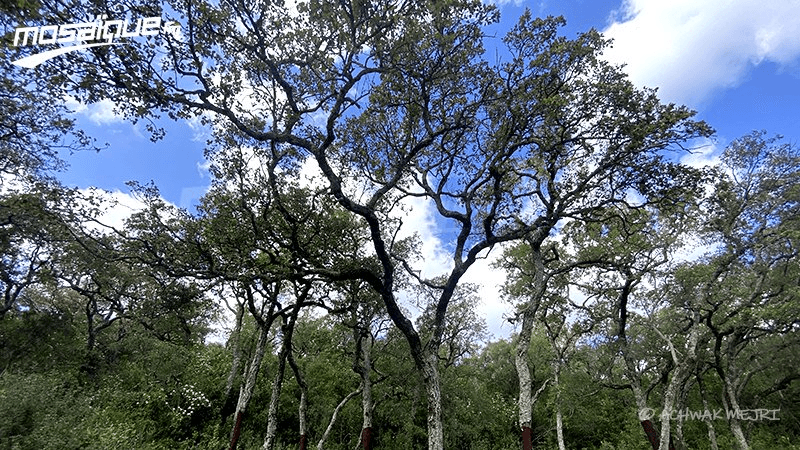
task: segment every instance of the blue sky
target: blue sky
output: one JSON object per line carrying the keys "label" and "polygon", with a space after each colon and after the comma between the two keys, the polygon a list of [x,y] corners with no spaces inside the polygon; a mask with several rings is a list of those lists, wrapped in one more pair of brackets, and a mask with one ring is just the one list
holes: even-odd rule
{"label": "blue sky", "polygon": [[[501,1],[502,21],[498,29],[508,29],[526,7],[539,16],[562,15],[568,20],[563,32],[568,37],[593,27],[615,38],[615,44],[609,56],[614,62],[625,63],[633,81],[642,86],[659,87],[665,101],[685,104],[698,111],[698,118],[708,121],[717,130],[716,143],[706,151],[717,151],[734,139],[755,129],[765,129],[771,134],[782,134],[792,143],[800,138],[800,3],[796,0],[776,0],[764,1],[680,0],[666,2],[659,0],[583,0],[561,1]],[[168,132],[162,142],[151,143],[141,124],[132,125],[115,116],[111,104],[80,106],[79,124],[102,143],[108,142],[109,148],[99,153],[87,152],[64,156],[71,166],[60,178],[69,185],[127,191],[125,181],[155,182],[166,199],[179,206],[190,206],[209,184],[208,174],[203,171],[203,143],[192,124],[162,121]]]}
{"label": "blue sky", "polygon": [[[755,130],[784,135],[788,142],[799,143],[800,136],[800,0],[583,0],[561,1],[500,1],[502,21],[497,30],[509,29],[526,7],[539,16],[563,15],[568,22],[562,33],[570,38],[593,27],[614,39],[614,47],[605,53],[610,61],[624,65],[632,81],[639,86],[658,87],[663,101],[684,104],[697,111],[697,117],[706,121],[718,131],[715,139],[703,142],[702,153],[686,160],[694,165],[713,162],[713,157],[734,139]],[[142,124],[132,125],[114,114],[110,102],[92,105],[75,105],[80,126],[109,147],[99,153],[87,152],[64,156],[70,166],[60,177],[66,184],[81,187],[93,186],[122,193],[116,194],[121,203],[136,204],[123,194],[128,191],[125,181],[154,182],[166,200],[181,207],[190,207],[205,191],[210,182],[204,167],[202,131],[191,122],[160,122],[167,130],[166,138],[156,143],[150,142]],[[499,337],[511,331],[501,318],[509,309],[499,301],[496,282],[499,278],[485,260],[471,269],[470,280],[482,283],[483,311],[491,332]],[[419,213],[415,227],[420,234],[426,259],[420,263],[430,273],[445,269],[450,264],[436,228],[437,220],[425,205],[417,205]]]}

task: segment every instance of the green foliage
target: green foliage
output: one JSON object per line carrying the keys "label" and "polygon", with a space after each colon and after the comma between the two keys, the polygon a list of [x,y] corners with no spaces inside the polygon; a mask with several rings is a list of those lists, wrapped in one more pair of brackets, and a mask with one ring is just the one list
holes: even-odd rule
{"label": "green foliage", "polygon": [[[590,449],[633,449],[647,446],[633,407],[632,382],[641,383],[647,405],[658,405],[680,372],[680,404],[695,409],[734,390],[743,409],[775,404],[788,415],[786,422],[746,424],[745,431],[754,448],[798,448],[798,339],[800,158],[792,146],[755,132],[736,141],[722,155],[713,197],[699,199],[709,174],[673,163],[668,152],[712,131],[686,107],[661,104],[654,90],[640,90],[600,56],[609,43],[594,30],[569,39],[558,34],[565,20],[524,15],[503,39],[507,59],[494,62],[484,49],[484,27],[499,20],[496,8],[477,0],[398,2],[139,2],[120,0],[97,5],[100,12],[158,16],[181,23],[181,37],[164,34],[118,46],[65,55],[40,67],[32,81],[8,62],[28,50],[3,46],[0,127],[0,174],[16,176],[26,189],[0,195],[0,449],[123,448],[168,449],[225,447],[232,418],[221,413],[229,371],[234,393],[254,352],[251,343],[264,319],[299,319],[291,345],[308,388],[310,441],[319,438],[338,402],[357,387],[358,332],[373,339],[374,429],[377,448],[424,448],[429,409],[420,369],[433,356],[440,371],[446,449],[510,449],[519,447],[513,344],[504,340],[489,343],[468,284],[459,284],[472,264],[494,246],[511,242],[503,262],[512,276],[505,292],[537,325],[527,349],[537,399],[532,424],[539,448],[555,447],[555,410],[562,411],[567,446]],[[205,114],[215,133],[207,148],[215,181],[195,216],[166,204],[153,186],[133,186],[148,206],[119,229],[90,229],[103,205],[52,183],[49,174],[61,166],[55,149],[93,146],[92,141],[74,130],[62,101],[66,94],[87,102],[108,98],[131,120],[154,118],[159,110],[176,119]],[[403,199],[430,201],[440,218],[451,225],[452,272],[443,278],[424,280],[414,266],[420,250],[416,237],[401,238]],[[209,292],[232,296],[249,311],[241,336],[243,364],[234,372],[228,348],[203,341],[217,312]],[[260,447],[278,359],[270,342],[243,425],[240,448]],[[2,25],[10,30],[24,18],[40,23],[83,22],[86,11],[57,4],[22,1],[2,4]],[[287,373],[278,413],[278,448],[291,448],[297,436],[298,381]],[[327,448],[352,449],[358,440],[362,412],[356,399],[342,409]],[[692,229],[719,247],[704,259],[677,266],[669,262]],[[415,281],[425,294],[416,328],[397,301]],[[296,293],[280,289],[280,282],[313,285],[307,304],[289,310]],[[707,448],[704,424],[686,423],[683,438],[693,448]],[[736,444],[726,423],[717,425],[721,449]],[[318,180],[301,179],[312,160],[323,174]],[[688,348],[688,333],[701,332],[698,348]],[[397,328],[380,326],[385,308]],[[528,257],[540,251],[544,273]]]}

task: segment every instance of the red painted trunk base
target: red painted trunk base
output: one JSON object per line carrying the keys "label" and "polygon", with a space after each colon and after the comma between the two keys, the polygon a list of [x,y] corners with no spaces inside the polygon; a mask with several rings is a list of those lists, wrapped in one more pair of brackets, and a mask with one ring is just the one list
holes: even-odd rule
{"label": "red painted trunk base", "polygon": [[306,435],[302,435],[300,436],[299,445],[299,450],[306,450],[307,446],[307,437]]}
{"label": "red painted trunk base", "polygon": [[[660,442],[660,437],[655,428],[650,420],[645,420],[641,422],[645,433],[653,449],[654,450],[658,450]],[[670,438],[669,450],[675,450],[671,439]]]}
{"label": "red painted trunk base", "polygon": [[372,446],[371,441],[372,430],[370,427],[362,429],[361,441],[362,439],[363,450],[371,450]]}
{"label": "red painted trunk base", "polygon": [[237,442],[239,438],[241,430],[242,417],[242,413],[241,411],[237,413],[235,420],[236,420],[233,433],[231,440],[230,450],[236,450]]}
{"label": "red painted trunk base", "polygon": [[532,441],[532,431],[530,427],[522,427],[522,450],[533,450]]}
{"label": "red painted trunk base", "polygon": [[653,426],[652,422],[649,420],[641,421],[644,431],[653,449],[654,450],[658,450],[659,444],[659,437]]}

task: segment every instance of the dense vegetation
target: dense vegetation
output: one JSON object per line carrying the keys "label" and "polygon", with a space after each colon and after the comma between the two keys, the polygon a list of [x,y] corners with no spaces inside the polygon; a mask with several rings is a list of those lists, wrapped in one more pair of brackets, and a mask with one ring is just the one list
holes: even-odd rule
{"label": "dense vegetation", "polygon": [[[82,23],[88,11],[175,19],[183,31],[62,56],[38,67],[33,82],[9,61],[32,50],[4,44],[0,172],[3,183],[0,198],[0,449],[352,448],[507,449],[524,448],[647,449],[800,448],[800,151],[763,131],[747,134],[724,149],[716,165],[699,169],[679,163],[687,148],[713,131],[684,107],[662,104],[654,91],[634,88],[621,70],[599,57],[608,43],[594,30],[569,40],[558,34],[562,19],[523,16],[503,40],[502,58],[486,57],[484,28],[497,20],[496,9],[475,1],[397,2],[299,2],[291,9],[279,2],[116,2],[71,5],[25,2],[2,5],[4,27],[12,30],[25,16],[46,23]],[[68,94],[83,102],[113,98],[129,119],[150,121],[159,112],[176,119],[201,116],[212,134],[207,150],[214,182],[195,212],[165,203],[154,185],[131,185],[145,207],[117,227],[103,222],[102,213],[113,205],[101,194],[66,188],[57,181],[58,150],[97,149],[93,139],[76,129],[61,100]],[[490,250],[502,254],[495,266],[508,274],[501,296],[514,306],[512,337],[496,340],[488,336],[469,273]],[[453,265],[443,274],[423,274],[422,241],[402,222],[409,207],[429,207]]]}

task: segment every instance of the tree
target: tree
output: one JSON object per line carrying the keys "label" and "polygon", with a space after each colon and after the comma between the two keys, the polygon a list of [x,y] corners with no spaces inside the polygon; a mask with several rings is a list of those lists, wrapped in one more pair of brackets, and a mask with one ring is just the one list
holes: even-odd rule
{"label": "tree", "polygon": [[[473,0],[437,2],[298,2],[294,7],[266,1],[247,4],[234,0],[213,4],[197,2],[170,4],[183,33],[165,34],[118,48],[93,49],[85,54],[69,54],[47,66],[73,73],[66,86],[82,102],[107,97],[131,117],[150,117],[157,109],[177,118],[206,111],[225,134],[231,128],[271,160],[267,167],[293,168],[310,158],[319,167],[332,200],[358,218],[367,229],[377,267],[357,261],[345,276],[362,278],[381,296],[389,315],[408,342],[410,354],[422,378],[428,402],[428,448],[444,448],[438,356],[450,301],[460,280],[475,261],[498,244],[527,237],[538,246],[562,218],[590,215],[592,208],[622,201],[627,190],[638,187],[649,198],[669,188],[680,171],[657,156],[660,150],[710,132],[705,125],[692,121],[688,109],[660,104],[653,92],[635,90],[618,69],[601,62],[597,57],[605,44],[594,31],[571,41],[556,37],[560,19],[535,20],[527,13],[504,41],[512,57],[509,63],[490,64],[484,56],[482,27],[498,19],[495,9]],[[448,239],[452,263],[441,283],[419,277],[395,238],[403,223],[392,212],[406,198],[427,199],[442,219],[453,227]],[[397,300],[402,288],[397,281],[404,270],[417,282],[437,291],[432,338],[425,343]],[[121,10],[146,16],[172,14],[154,4],[121,1],[92,12],[113,15]],[[529,427],[529,403],[520,398],[520,428]],[[42,5],[42,13],[66,16]],[[638,186],[645,174],[654,184]],[[83,10],[69,20],[84,20]],[[528,331],[522,330],[521,349]]]}
{"label": "tree", "polygon": [[[797,222],[799,201],[800,157],[796,148],[780,141],[780,137],[766,138],[764,132],[754,132],[734,141],[721,155],[722,173],[715,187],[717,194],[711,199],[706,230],[718,249],[695,268],[700,274],[685,280],[699,292],[692,309],[698,314],[712,336],[713,348],[713,366],[723,384],[725,408],[732,411],[740,411],[740,395],[752,376],[773,363],[773,356],[765,357],[752,347],[777,338],[778,348],[796,345],[797,316],[798,244]],[[738,415],[730,418],[730,426],[738,448],[750,449]],[[798,378],[790,374],[786,381]]]}

